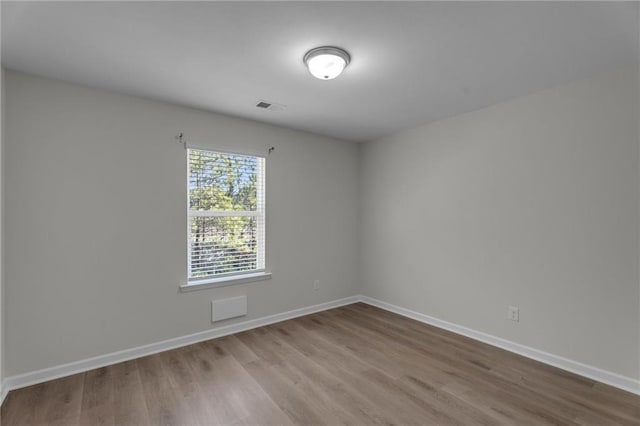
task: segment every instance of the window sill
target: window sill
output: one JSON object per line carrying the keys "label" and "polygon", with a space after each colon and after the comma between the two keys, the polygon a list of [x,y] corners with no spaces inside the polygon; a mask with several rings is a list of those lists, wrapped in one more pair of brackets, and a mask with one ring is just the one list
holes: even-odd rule
{"label": "window sill", "polygon": [[259,273],[246,274],[217,278],[205,279],[196,281],[192,281],[186,284],[180,285],[180,292],[188,292],[198,290],[221,287],[247,283],[271,279],[271,272],[257,272]]}

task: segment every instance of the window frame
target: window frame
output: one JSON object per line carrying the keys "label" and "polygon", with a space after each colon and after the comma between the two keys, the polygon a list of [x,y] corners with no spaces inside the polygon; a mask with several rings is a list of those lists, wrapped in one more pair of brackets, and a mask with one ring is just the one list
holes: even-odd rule
{"label": "window frame", "polygon": [[[186,282],[180,285],[180,291],[188,291],[233,285],[270,279],[272,275],[267,269],[266,258],[266,155],[253,152],[244,152],[237,150],[195,146],[190,145],[185,147],[186,157],[186,235],[187,265]],[[199,211],[191,210],[189,185],[190,173],[190,150],[198,150],[218,154],[254,157],[258,160],[257,171],[257,179],[260,183],[256,189],[256,210],[230,211],[219,211],[211,210]],[[206,277],[191,278],[191,221],[193,217],[243,217],[255,217],[257,222],[257,230],[258,238],[262,237],[262,244],[258,239],[258,244],[256,256],[256,269],[219,274]]]}

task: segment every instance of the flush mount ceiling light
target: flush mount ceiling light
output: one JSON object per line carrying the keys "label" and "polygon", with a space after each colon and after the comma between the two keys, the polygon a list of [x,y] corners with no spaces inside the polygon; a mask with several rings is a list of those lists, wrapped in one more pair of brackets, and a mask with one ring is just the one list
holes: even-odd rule
{"label": "flush mount ceiling light", "polygon": [[303,60],[312,75],[317,78],[323,80],[329,80],[334,78],[341,74],[344,69],[350,62],[350,55],[344,50],[336,47],[328,46],[313,48],[305,54]]}

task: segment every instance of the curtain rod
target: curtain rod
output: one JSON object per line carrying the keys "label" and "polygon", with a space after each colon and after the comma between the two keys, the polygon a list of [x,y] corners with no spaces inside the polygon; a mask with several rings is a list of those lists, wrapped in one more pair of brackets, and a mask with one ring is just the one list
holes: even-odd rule
{"label": "curtain rod", "polygon": [[[179,144],[183,145],[184,149],[188,148],[187,144],[187,140],[186,140],[183,132],[180,132],[179,134],[175,136],[175,138],[178,142]],[[268,148],[267,153],[268,155],[272,154],[275,150],[275,146],[272,146]]]}

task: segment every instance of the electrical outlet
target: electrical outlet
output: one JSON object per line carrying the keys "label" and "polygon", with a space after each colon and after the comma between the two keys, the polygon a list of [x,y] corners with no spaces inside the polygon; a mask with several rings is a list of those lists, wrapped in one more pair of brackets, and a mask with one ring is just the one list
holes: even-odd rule
{"label": "electrical outlet", "polygon": [[320,289],[320,280],[314,280],[313,285],[313,289],[317,291],[318,290]]}
{"label": "electrical outlet", "polygon": [[508,309],[508,319],[513,320],[511,321],[519,322],[519,308],[514,306],[509,306]]}

